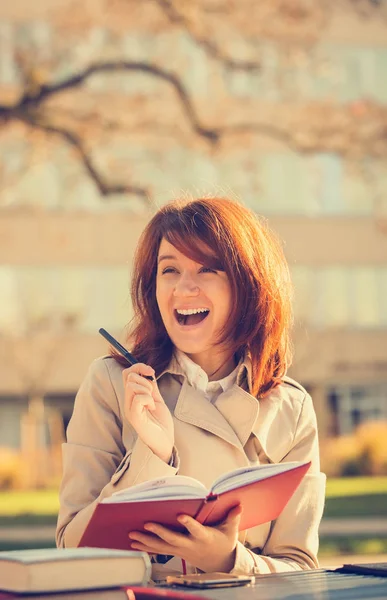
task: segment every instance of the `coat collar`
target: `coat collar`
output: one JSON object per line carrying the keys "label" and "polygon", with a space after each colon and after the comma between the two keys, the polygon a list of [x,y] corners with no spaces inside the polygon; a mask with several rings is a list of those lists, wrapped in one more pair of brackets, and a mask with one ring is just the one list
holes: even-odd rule
{"label": "coat collar", "polygon": [[242,451],[250,435],[257,418],[259,410],[259,402],[248,391],[251,387],[251,364],[248,358],[243,360],[238,371],[236,383],[228,390],[220,394],[214,404],[209,401],[203,393],[190,386],[182,369],[177,360],[173,358],[168,368],[158,376],[158,380],[167,374],[175,376],[182,383],[176,386],[172,385],[175,391],[171,396],[172,404],[166,399],[167,403],[177,419],[190,424],[197,426],[218,436]]}
{"label": "coat collar", "polygon": [[[245,389],[250,393],[252,389],[252,369],[251,360],[248,354],[246,354],[240,364],[239,369],[237,374],[236,385]],[[157,376],[157,381],[164,375],[168,373],[172,375],[176,375],[182,377],[186,380],[186,376],[184,371],[174,355],[173,355],[169,366],[165,369]]]}
{"label": "coat collar", "polygon": [[[171,411],[177,419],[204,429],[220,437],[242,451],[251,434],[253,434],[258,445],[257,452],[260,453],[259,446],[271,462],[279,462],[286,454],[291,445],[299,413],[295,409],[295,394],[301,399],[306,392],[288,385],[286,377],[282,385],[276,387],[262,400],[256,399],[251,393],[251,361],[247,355],[241,363],[236,382],[229,390],[220,394],[214,404],[208,401],[204,394],[197,391],[189,385],[181,368],[176,361],[172,360],[169,366],[157,379],[169,373],[174,376],[165,380],[165,394],[162,393]],[[164,382],[159,382],[161,388]]]}

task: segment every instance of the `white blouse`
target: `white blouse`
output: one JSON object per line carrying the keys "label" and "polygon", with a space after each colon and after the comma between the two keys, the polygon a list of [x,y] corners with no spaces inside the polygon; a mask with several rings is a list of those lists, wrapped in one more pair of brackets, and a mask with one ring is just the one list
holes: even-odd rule
{"label": "white blouse", "polygon": [[197,364],[184,353],[179,350],[175,350],[175,357],[184,372],[190,385],[196,389],[203,392],[210,402],[214,403],[219,395],[233,386],[236,381],[239,368],[239,363],[229,375],[217,381],[209,381],[207,373]]}

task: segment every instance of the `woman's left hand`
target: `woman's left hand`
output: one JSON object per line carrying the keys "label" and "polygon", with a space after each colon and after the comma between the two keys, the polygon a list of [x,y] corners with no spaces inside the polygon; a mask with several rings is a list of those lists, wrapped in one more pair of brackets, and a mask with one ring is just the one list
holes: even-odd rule
{"label": "woman's left hand", "polygon": [[132,549],[144,551],[153,554],[164,554],[177,556],[205,572],[228,572],[233,568],[238,537],[238,528],[242,510],[240,506],[235,506],[228,514],[225,520],[219,526],[204,526],[188,515],[180,515],[177,520],[187,528],[188,533],[178,533],[156,523],[148,523],[143,526],[152,535],[142,532],[134,531],[128,534],[132,541]]}

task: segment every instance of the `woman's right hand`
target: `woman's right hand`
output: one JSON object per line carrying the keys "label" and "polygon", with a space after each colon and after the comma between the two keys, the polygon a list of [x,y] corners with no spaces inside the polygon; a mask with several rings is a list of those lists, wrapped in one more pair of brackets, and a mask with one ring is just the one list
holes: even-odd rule
{"label": "woman's right hand", "polygon": [[156,380],[152,381],[146,379],[140,375],[148,375],[155,376],[154,370],[149,366],[142,363],[137,363],[123,371],[123,379],[125,391],[125,416],[136,431],[140,439],[162,460],[169,463],[172,453],[174,442],[174,426],[172,416],[159,391]]}

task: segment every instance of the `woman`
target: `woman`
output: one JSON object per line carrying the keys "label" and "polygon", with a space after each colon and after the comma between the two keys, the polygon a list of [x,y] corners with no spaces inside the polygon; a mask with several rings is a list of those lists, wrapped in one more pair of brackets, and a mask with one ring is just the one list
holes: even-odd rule
{"label": "woman", "polygon": [[[175,533],[155,523],[148,524],[147,531],[128,533],[134,547],[156,555],[157,569],[165,574],[179,568],[183,559],[189,570],[218,571],[249,574],[317,568],[318,530],[323,508],[325,476],[320,473],[316,420],[311,398],[300,385],[285,376],[290,359],[289,330],[291,323],[291,285],[287,266],[280,244],[262,221],[241,204],[220,198],[207,198],[186,202],[174,202],[161,208],[147,226],[139,243],[134,263],[132,297],[135,317],[128,342],[139,363],[127,369],[124,360],[114,355],[95,360],[78,393],[64,448],[64,472],[60,495],[60,509],[57,531],[57,546],[77,546],[97,502],[121,489],[153,478],[179,474],[195,477],[208,486],[221,474],[242,466],[289,461],[311,461],[311,468],[278,519],[238,534],[241,507],[234,508],[219,527],[205,527],[186,515],[180,517],[189,533]],[[142,375],[155,375],[153,382]]]}

